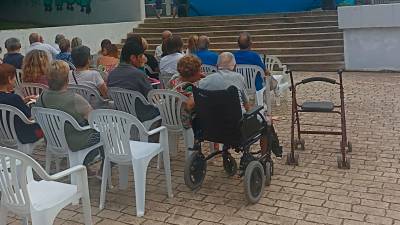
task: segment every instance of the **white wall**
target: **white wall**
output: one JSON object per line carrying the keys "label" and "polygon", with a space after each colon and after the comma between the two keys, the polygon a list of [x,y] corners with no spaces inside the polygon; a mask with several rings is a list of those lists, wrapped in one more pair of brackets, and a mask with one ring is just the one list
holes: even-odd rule
{"label": "white wall", "polygon": [[86,25],[64,26],[58,27],[36,28],[30,29],[10,30],[0,31],[0,45],[3,49],[3,55],[2,53],[1,58],[6,52],[4,45],[5,40],[11,37],[15,37],[21,40],[22,47],[21,51],[24,55],[26,49],[29,45],[29,39],[28,41],[29,34],[35,32],[40,34],[43,36],[46,43],[53,44],[56,34],[63,34],[70,40],[74,37],[79,37],[83,40],[83,44],[87,46],[91,49],[92,54],[96,52],[100,49],[100,44],[101,40],[106,39],[110,39],[114,43],[121,43],[121,39],[126,38],[126,34],[132,31],[132,29],[137,27],[141,22],[124,22],[122,23],[116,23],[100,24]]}
{"label": "white wall", "polygon": [[344,7],[338,8],[339,24],[339,28],[343,29],[344,33],[344,42],[345,66],[347,70],[369,70],[373,71],[384,70],[396,70],[400,71],[400,3],[395,4],[371,5]]}
{"label": "white wall", "polygon": [[108,23],[138,21],[143,20],[145,16],[144,0],[92,0],[91,5],[92,11],[89,15],[84,12],[80,12],[80,6],[75,4],[73,12],[66,10],[66,6],[65,4],[62,11],[57,11],[54,3],[52,12],[45,12],[43,1],[39,0],[34,1],[30,0],[0,0],[0,19],[48,25],[54,25],[59,26],[64,25]]}

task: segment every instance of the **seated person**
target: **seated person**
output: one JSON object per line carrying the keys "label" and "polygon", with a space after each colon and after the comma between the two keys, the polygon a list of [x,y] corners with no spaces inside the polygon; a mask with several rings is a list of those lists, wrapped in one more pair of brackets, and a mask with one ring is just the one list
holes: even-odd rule
{"label": "seated person", "polygon": [[[245,82],[243,77],[241,74],[234,72],[236,64],[235,58],[233,54],[228,52],[225,52],[220,54],[217,65],[218,67],[218,72],[209,75],[203,79],[199,83],[199,88],[207,90],[225,90],[230,86],[234,86],[240,91],[239,95],[243,113],[250,110],[250,106],[246,95],[245,88]],[[261,154],[266,154],[267,150],[268,138],[267,139],[268,132],[260,140],[261,150]],[[274,150],[274,154],[278,157],[282,157],[282,152],[279,153],[278,151]],[[272,130],[273,128],[272,124],[271,126]]]}
{"label": "seated person", "polygon": [[[178,73],[177,68],[177,64],[180,59],[185,55],[183,54],[182,53],[183,43],[182,39],[178,36],[173,36],[166,40],[165,45],[165,51],[163,51],[163,56],[160,61],[160,74],[173,74],[171,75]],[[164,43],[163,46],[164,48]]]}
{"label": "seated person", "polygon": [[77,70],[71,72],[69,76],[69,84],[80,84],[92,86],[97,88],[103,98],[107,98],[107,87],[101,75],[98,71],[93,70],[89,70],[91,54],[90,56],[90,49],[87,47],[82,45],[73,49],[71,54],[73,63]]}
{"label": "seated person", "polygon": [[205,36],[206,35],[202,35],[199,37],[198,44],[198,51],[193,54],[197,55],[200,58],[203,64],[209,65],[216,66],[218,57],[218,54],[208,49],[210,44],[209,37]]}
{"label": "seated person", "polygon": [[46,85],[47,85],[47,73],[49,68],[50,62],[50,61],[49,57],[46,51],[34,49],[28,52],[23,61],[23,69],[22,80],[23,82],[32,83],[40,83]]}
{"label": "seated person", "polygon": [[[244,32],[239,35],[238,41],[238,45],[240,50],[234,52],[235,59],[237,64],[242,64],[255,65],[261,67],[264,71],[266,76],[270,75],[270,73],[266,67],[258,53],[255,52],[251,50],[252,43],[250,34],[246,32]],[[262,89],[264,85],[263,82],[264,82],[262,77],[258,75],[257,74],[256,81],[256,85],[255,83],[256,89],[257,91]],[[271,90],[275,89],[276,83],[272,77],[271,78],[271,85],[270,90]]]}
{"label": "seated person", "polygon": [[[14,66],[7,64],[0,64],[0,104],[4,104],[16,107],[18,109],[29,119],[31,119],[31,112],[30,108],[25,104],[34,98],[34,96],[28,96],[23,99],[18,95],[13,93],[16,79],[16,70]],[[44,136],[38,124],[28,124],[24,123],[21,119],[17,118],[14,122],[15,128],[17,135],[19,141],[23,144],[34,143]]]}
{"label": "seated person", "polygon": [[9,64],[14,66],[17,69],[21,69],[22,67],[23,60],[24,56],[20,53],[21,45],[20,40],[16,38],[10,38],[5,41],[5,46],[7,50],[7,52],[4,56],[3,63]]}
{"label": "seated person", "polygon": [[174,75],[169,82],[167,86],[169,88],[175,90],[180,93],[184,95],[189,99],[184,103],[184,108],[181,112],[182,123],[184,128],[188,129],[192,127],[191,125],[193,113],[194,105],[193,93],[192,93],[190,88],[186,88],[186,84],[194,84],[200,80],[203,75],[200,70],[201,66],[201,61],[196,56],[192,55],[187,55],[180,59],[177,65],[178,70],[179,74]]}
{"label": "seated person", "polygon": [[107,73],[108,73],[117,66],[120,60],[119,59],[119,54],[117,46],[115,44],[105,45],[105,51],[106,55],[103,55],[98,58],[97,63],[97,68],[101,68],[101,70]]}
{"label": "seated person", "polygon": [[[140,92],[146,99],[149,91],[153,89],[146,75],[142,70],[137,69],[143,67],[146,59],[144,55],[144,50],[141,43],[137,41],[129,40],[124,45],[121,52],[121,62],[115,69],[111,71],[108,77],[107,84],[108,87],[117,87],[130,90]],[[139,120],[143,122],[150,120],[160,115],[160,114],[157,108],[153,106],[149,106],[142,104],[139,100],[135,103],[136,105],[137,115]]]}
{"label": "seated person", "polygon": [[75,68],[75,67],[72,62],[71,51],[71,47],[70,42],[69,40],[64,38],[60,40],[58,45],[60,50],[60,53],[56,55],[55,59],[56,58],[58,60],[62,60],[68,63],[70,70],[74,70]]}
{"label": "seated person", "polygon": [[[66,112],[70,115],[82,126],[88,125],[88,116],[92,109],[89,103],[80,95],[67,91],[68,83],[69,66],[66,62],[59,60],[54,60],[51,65],[48,76],[49,89],[42,92],[35,105],[35,106],[40,107],[54,109]],[[100,134],[92,128],[84,131],[77,131],[71,124],[66,124],[65,128],[65,134],[67,143],[70,149],[75,152],[89,147],[100,142]],[[98,154],[98,150],[93,150],[86,158],[83,165],[88,165],[94,158]],[[99,154],[105,154],[101,150]],[[94,175],[93,172],[90,174]]]}

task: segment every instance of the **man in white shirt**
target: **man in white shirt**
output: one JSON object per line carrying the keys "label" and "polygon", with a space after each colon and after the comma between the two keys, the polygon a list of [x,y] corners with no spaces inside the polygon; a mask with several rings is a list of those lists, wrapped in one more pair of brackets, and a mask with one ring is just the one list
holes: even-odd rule
{"label": "man in white shirt", "polygon": [[35,49],[46,51],[48,55],[50,61],[52,61],[54,57],[55,58],[58,53],[59,55],[59,51],[57,51],[54,47],[49,44],[43,43],[43,37],[41,36],[37,33],[31,33],[29,37],[30,46],[27,49],[26,54]]}
{"label": "man in white shirt", "polygon": [[[163,52],[162,49],[162,44],[158,45],[160,46],[157,46],[155,51],[155,55],[154,55],[158,62],[160,62]],[[171,37],[172,35],[172,33],[168,30],[166,30],[162,32],[162,43],[167,39]]]}

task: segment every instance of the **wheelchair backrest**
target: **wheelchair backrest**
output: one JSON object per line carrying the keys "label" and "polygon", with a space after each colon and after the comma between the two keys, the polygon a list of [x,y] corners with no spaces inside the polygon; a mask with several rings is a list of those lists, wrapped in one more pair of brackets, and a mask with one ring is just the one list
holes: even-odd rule
{"label": "wheelchair backrest", "polygon": [[220,143],[232,146],[238,146],[241,142],[240,121],[242,118],[242,112],[239,97],[239,93],[237,87],[232,86],[225,90],[211,91],[201,89],[194,87],[193,90],[195,105],[196,119],[193,125],[196,133],[200,129],[200,138],[204,140]]}

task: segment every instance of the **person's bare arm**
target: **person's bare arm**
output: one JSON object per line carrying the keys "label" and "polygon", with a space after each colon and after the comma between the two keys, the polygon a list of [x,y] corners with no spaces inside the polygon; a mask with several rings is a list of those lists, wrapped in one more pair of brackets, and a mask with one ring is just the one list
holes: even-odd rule
{"label": "person's bare arm", "polygon": [[106,93],[108,93],[108,89],[105,82],[103,82],[98,88],[99,91],[102,97],[107,98],[108,98],[108,94]]}
{"label": "person's bare arm", "polygon": [[185,109],[189,111],[193,109],[195,105],[194,99],[191,95],[191,97],[189,97],[185,103]]}

